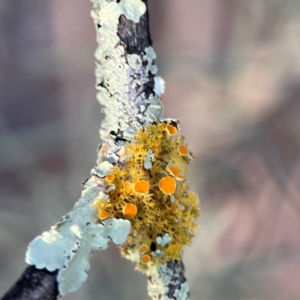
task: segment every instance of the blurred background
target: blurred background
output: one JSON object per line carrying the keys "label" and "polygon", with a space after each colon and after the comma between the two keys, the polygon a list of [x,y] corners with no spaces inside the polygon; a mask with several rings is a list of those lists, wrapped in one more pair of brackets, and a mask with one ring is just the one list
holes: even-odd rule
{"label": "blurred background", "polygon": [[[163,97],[165,116],[180,119],[182,132],[196,157],[189,169],[190,186],[200,194],[202,214],[193,247],[186,250],[184,260],[193,300],[300,300],[300,0],[149,0],[152,38],[157,52],[159,73],[166,80],[166,91]],[[37,235],[46,230],[71,208],[80,196],[81,182],[87,178],[96,160],[100,123],[103,117],[95,97],[94,54],[96,47],[94,26],[90,17],[91,3],[87,0],[42,1],[38,0],[0,0],[0,289],[1,295],[14,283],[26,266],[24,259],[27,244]],[[99,299],[148,299],[146,286],[147,278],[135,271],[131,262],[121,259],[118,248],[112,245],[109,250],[93,253],[88,280],[80,290],[65,297],[66,300]]]}

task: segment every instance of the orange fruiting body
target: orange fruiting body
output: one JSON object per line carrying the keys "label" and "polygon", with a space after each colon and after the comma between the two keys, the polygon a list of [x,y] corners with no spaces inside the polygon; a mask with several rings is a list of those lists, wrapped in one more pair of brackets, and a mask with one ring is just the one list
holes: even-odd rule
{"label": "orange fruiting body", "polygon": [[170,176],[166,176],[168,177],[163,177],[159,182],[159,187],[161,191],[168,195],[170,195],[174,193],[176,189],[176,182],[174,178]]}
{"label": "orange fruiting body", "polygon": [[113,181],[115,177],[113,174],[108,174],[106,177],[107,180],[109,181]]}
{"label": "orange fruiting body", "polygon": [[168,132],[171,136],[176,134],[177,132],[177,128],[171,125],[167,125],[166,128]]}
{"label": "orange fruiting body", "polygon": [[104,219],[106,219],[108,216],[108,212],[104,210],[102,211],[100,211],[99,216],[99,218]]}
{"label": "orange fruiting body", "polygon": [[124,208],[123,209],[123,213],[125,217],[129,218],[129,219],[134,217],[137,213],[137,206],[133,204],[126,204]]}
{"label": "orange fruiting body", "polygon": [[172,166],[174,167],[169,167],[170,172],[177,178],[180,179],[184,179],[184,176],[181,175],[181,171],[179,167],[177,166]]}
{"label": "orange fruiting body", "polygon": [[149,187],[150,187],[148,182],[145,180],[141,180],[135,183],[135,192],[140,193],[147,193],[149,191]]}
{"label": "orange fruiting body", "polygon": [[148,250],[148,246],[146,245],[142,245],[139,250],[140,253],[144,253]]}
{"label": "orange fruiting body", "polygon": [[187,148],[184,146],[182,145],[178,147],[179,153],[182,155],[187,155],[189,152]]}
{"label": "orange fruiting body", "polygon": [[144,255],[141,259],[142,262],[146,264],[149,263],[150,259],[150,256],[148,255]]}

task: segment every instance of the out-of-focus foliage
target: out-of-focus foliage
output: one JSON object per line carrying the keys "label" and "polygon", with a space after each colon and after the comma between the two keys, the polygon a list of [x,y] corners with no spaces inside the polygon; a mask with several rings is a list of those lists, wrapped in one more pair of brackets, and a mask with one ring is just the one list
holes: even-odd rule
{"label": "out-of-focus foliage", "polygon": [[[187,250],[184,258],[193,299],[210,300],[283,300],[295,300],[300,298],[300,190],[299,186],[300,166],[300,2],[296,0],[167,0],[161,1],[149,0],[153,44],[157,51],[159,72],[166,80],[166,92],[163,97],[165,116],[181,119],[181,129],[196,157],[189,172],[190,184],[201,196],[202,217],[193,247]],[[0,0],[0,241],[0,291],[6,291],[25,268],[24,256],[27,245],[34,237],[51,226],[71,208],[80,195],[80,182],[86,178],[96,159],[99,126],[102,118],[96,98],[94,71],[95,34],[90,14],[91,5],[89,1],[71,0],[45,2],[36,0],[18,1]],[[96,253],[92,259],[88,282],[77,293],[69,295],[65,299],[148,299],[146,291],[146,277],[134,272],[132,263],[120,258],[118,248],[112,247],[107,251]]]}

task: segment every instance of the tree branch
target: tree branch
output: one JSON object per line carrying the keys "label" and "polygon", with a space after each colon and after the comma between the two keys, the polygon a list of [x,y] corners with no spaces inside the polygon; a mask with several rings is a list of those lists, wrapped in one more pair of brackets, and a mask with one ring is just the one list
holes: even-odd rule
{"label": "tree branch", "polygon": [[105,250],[111,241],[120,245],[124,256],[136,263],[138,268],[149,276],[148,291],[152,299],[171,299],[184,300],[189,298],[189,289],[184,274],[184,266],[180,259],[183,247],[189,244],[195,229],[194,220],[198,215],[197,198],[194,193],[189,192],[185,179],[186,167],[192,156],[184,144],[184,138],[177,134],[179,120],[162,120],[162,105],[160,97],[164,89],[164,82],[157,74],[155,62],[156,55],[151,45],[151,41],[146,0],[92,0],[93,4],[92,16],[94,20],[99,47],[96,51],[96,87],[99,92],[96,97],[104,107],[105,119],[101,125],[100,136],[103,142],[99,150],[96,166],[92,169],[90,178],[84,183],[81,197],[72,210],[65,215],[48,231],[37,237],[29,244],[25,260],[30,265],[3,299],[56,299],[57,295],[64,295],[79,288],[82,282],[86,281],[90,255],[93,250]]}
{"label": "tree branch", "polygon": [[28,266],[15,284],[11,288],[3,297],[2,300],[15,300],[30,299],[49,300],[56,299],[59,293],[56,279],[57,271],[53,272],[50,272],[44,269],[40,271],[33,266]]}

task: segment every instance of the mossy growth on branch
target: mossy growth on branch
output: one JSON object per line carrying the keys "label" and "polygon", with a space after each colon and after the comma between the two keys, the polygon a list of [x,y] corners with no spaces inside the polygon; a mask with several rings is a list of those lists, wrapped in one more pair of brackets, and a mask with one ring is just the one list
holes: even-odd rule
{"label": "mossy growth on branch", "polygon": [[199,215],[199,201],[197,195],[189,190],[186,179],[186,168],[192,158],[192,154],[188,149],[184,141],[184,137],[178,133],[177,122],[170,120],[149,125],[146,129],[138,131],[135,139],[125,146],[125,163],[114,167],[112,173],[106,176],[108,200],[96,198],[94,204],[99,217],[99,222],[108,218],[127,219],[132,223],[131,232],[126,241],[121,247],[123,255],[130,258],[138,263],[138,269],[144,270],[158,263],[162,263],[169,259],[179,259],[185,246],[190,245],[196,228],[195,220]]}

